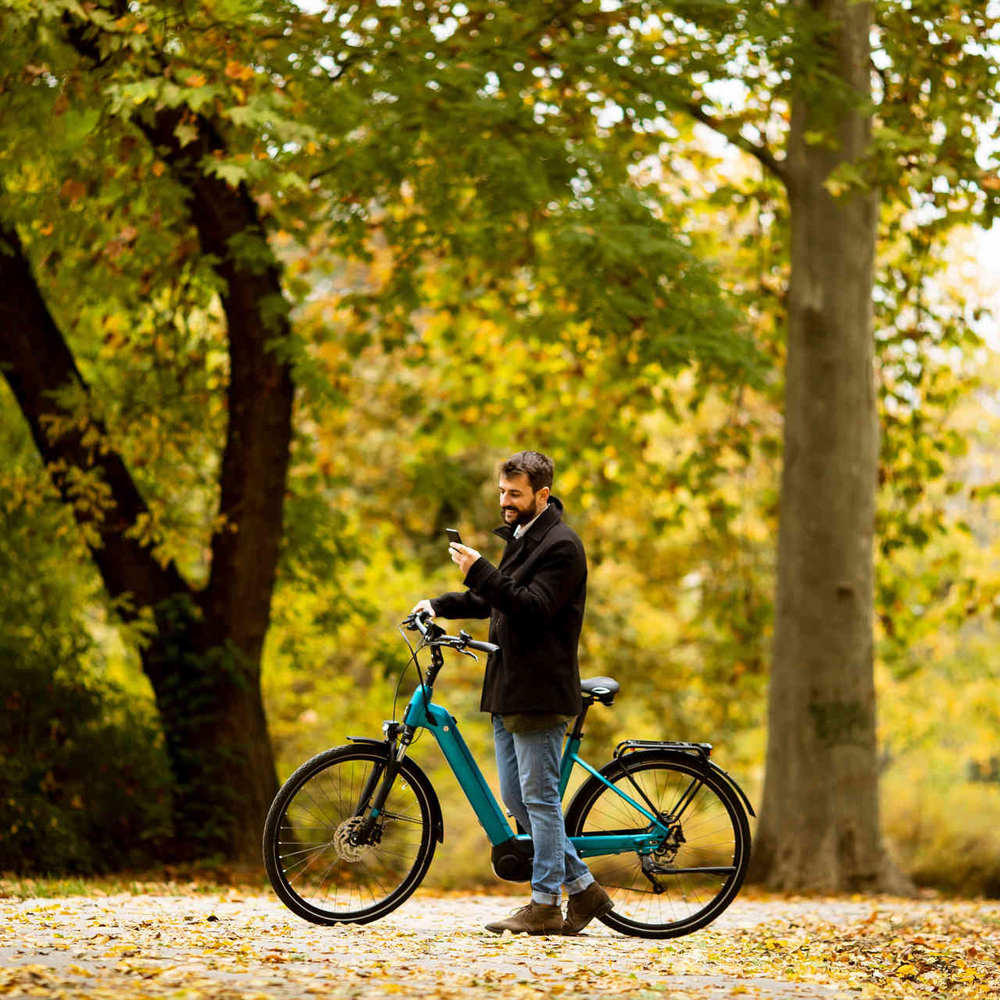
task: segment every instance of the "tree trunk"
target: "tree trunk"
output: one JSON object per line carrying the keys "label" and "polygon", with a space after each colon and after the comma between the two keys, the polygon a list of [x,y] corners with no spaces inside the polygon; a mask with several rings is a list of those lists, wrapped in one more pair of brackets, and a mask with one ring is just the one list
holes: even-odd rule
{"label": "tree trunk", "polygon": [[[882,846],[879,818],[872,619],[872,556],[879,439],[874,379],[871,302],[878,203],[876,193],[855,188],[835,199],[824,184],[838,164],[860,160],[870,141],[870,117],[848,94],[863,100],[869,94],[869,5],[848,0],[816,0],[810,6],[826,15],[830,30],[825,53],[848,89],[844,96],[800,93],[793,105],[785,173],[791,205],[791,274],[788,297],[788,345],[774,654],[770,680],[767,773],[750,877],[777,889],[876,890],[900,885]],[[826,133],[834,142],[818,144],[810,133]]]}
{"label": "tree trunk", "polygon": [[202,610],[195,597],[179,594],[156,607],[157,635],[142,653],[142,665],[154,688],[175,783],[174,827],[177,837],[176,856],[191,858],[217,853],[243,862],[259,862],[261,833],[266,812],[277,791],[274,760],[261,698],[259,659],[251,659]]}

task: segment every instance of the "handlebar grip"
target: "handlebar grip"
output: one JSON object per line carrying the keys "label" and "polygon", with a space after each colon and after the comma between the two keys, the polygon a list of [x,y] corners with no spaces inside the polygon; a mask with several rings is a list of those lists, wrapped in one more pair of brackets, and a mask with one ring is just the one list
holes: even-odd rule
{"label": "handlebar grip", "polygon": [[500,653],[500,647],[494,644],[485,641],[470,640],[466,643],[466,647],[488,654]]}

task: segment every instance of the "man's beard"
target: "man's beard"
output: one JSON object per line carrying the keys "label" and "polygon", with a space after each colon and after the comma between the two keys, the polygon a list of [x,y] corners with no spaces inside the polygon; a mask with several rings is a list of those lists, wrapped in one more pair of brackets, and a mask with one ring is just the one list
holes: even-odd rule
{"label": "man's beard", "polygon": [[517,527],[526,525],[532,521],[537,516],[537,512],[532,507],[522,511],[515,508],[502,508],[502,512],[512,511],[517,515],[513,521],[507,521],[506,517],[504,518],[505,524],[512,529]]}

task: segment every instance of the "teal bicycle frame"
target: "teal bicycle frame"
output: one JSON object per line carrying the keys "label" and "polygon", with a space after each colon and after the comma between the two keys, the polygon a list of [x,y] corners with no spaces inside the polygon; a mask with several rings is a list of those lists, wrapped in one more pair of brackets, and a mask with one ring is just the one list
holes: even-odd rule
{"label": "teal bicycle frame", "polygon": [[[426,729],[433,733],[446,759],[493,847],[513,840],[526,846],[531,844],[528,834],[515,834],[463,738],[454,717],[442,707],[432,702],[432,687],[422,683],[414,691],[403,717],[404,726]],[[578,765],[607,786],[649,820],[649,827],[642,832],[589,834],[569,837],[582,858],[628,853],[649,854],[670,834],[670,826],[608,780],[579,756],[580,739],[575,728],[567,736],[561,761],[560,795],[564,797],[574,766]]]}

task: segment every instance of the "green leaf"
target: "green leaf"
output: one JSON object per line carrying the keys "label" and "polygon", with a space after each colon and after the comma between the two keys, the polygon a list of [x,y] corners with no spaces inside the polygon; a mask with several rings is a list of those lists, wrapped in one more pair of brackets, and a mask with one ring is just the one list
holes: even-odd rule
{"label": "green leaf", "polygon": [[232,188],[238,187],[248,176],[248,170],[245,166],[230,160],[209,160],[206,166],[206,172],[220,177]]}
{"label": "green leaf", "polygon": [[182,121],[174,128],[174,133],[180,142],[182,148],[187,145],[196,140],[198,136],[198,132],[195,126],[191,123]]}
{"label": "green leaf", "polygon": [[96,108],[69,109],[61,118],[60,136],[67,147],[74,147],[81,145],[94,130],[101,117],[101,111]]}

